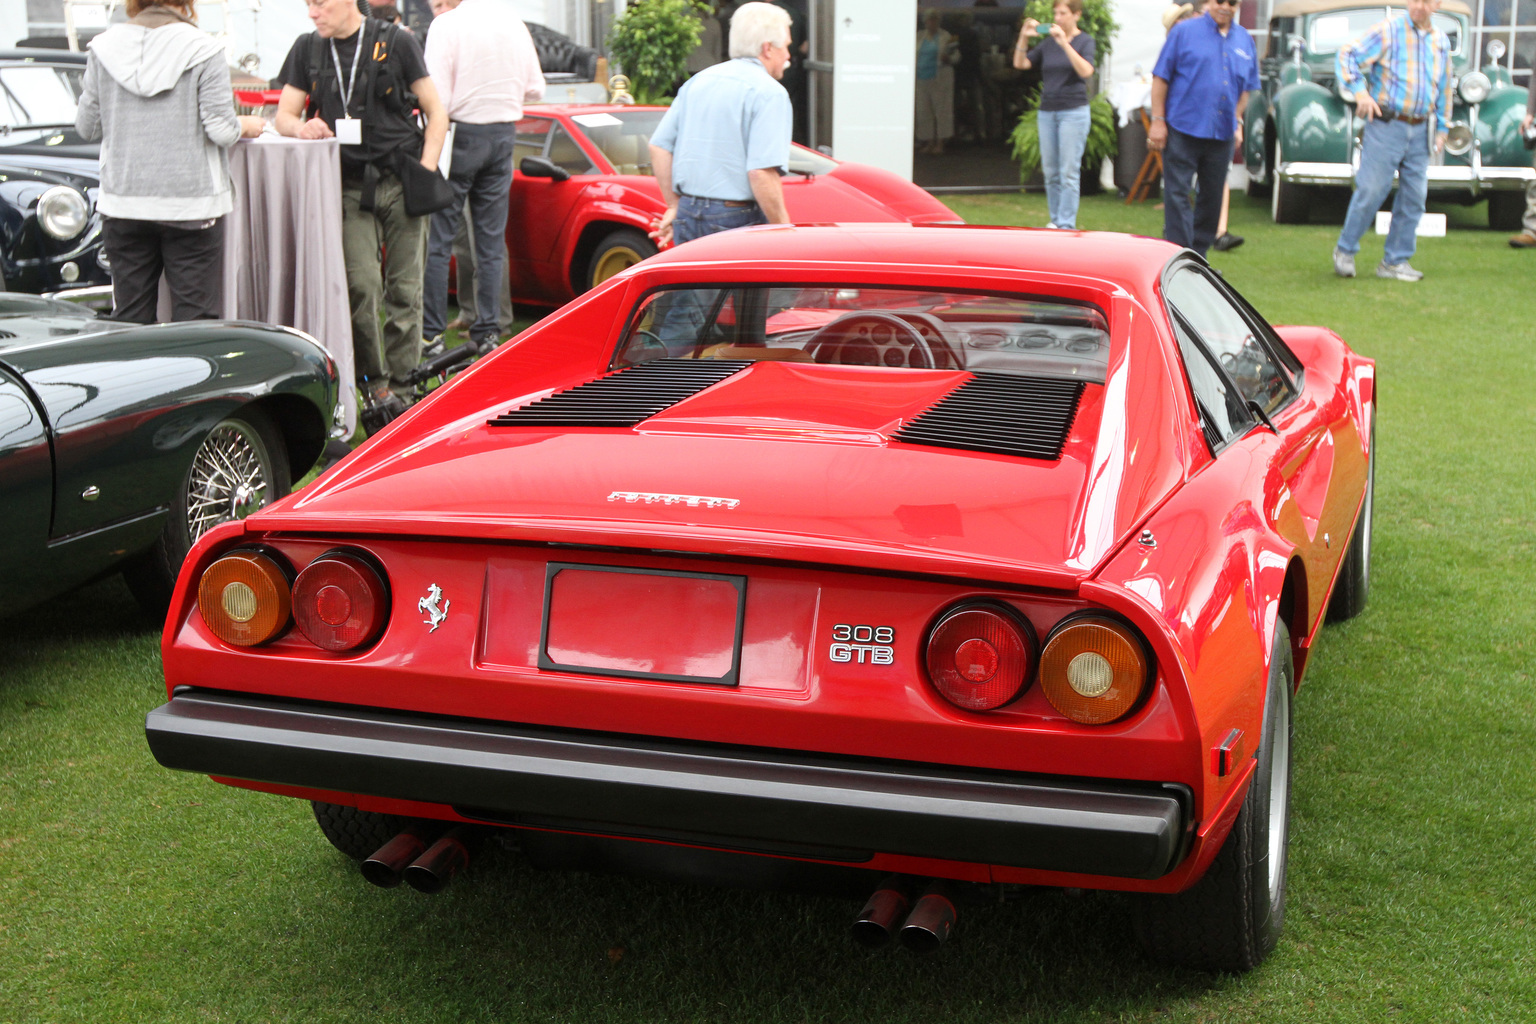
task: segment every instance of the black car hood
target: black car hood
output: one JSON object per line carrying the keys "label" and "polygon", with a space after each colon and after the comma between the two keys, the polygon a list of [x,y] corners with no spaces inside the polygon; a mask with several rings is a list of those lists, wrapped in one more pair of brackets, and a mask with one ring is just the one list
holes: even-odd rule
{"label": "black car hood", "polygon": [[[54,146],[47,146],[40,142],[0,145],[0,173],[23,175],[57,184],[68,184],[81,189],[96,187],[99,183],[99,145],[94,143],[71,145],[66,141]],[[71,131],[67,134],[78,141],[78,137]],[[64,133],[50,133],[47,137],[54,137]]]}
{"label": "black car hood", "polygon": [[136,327],[140,325],[101,319],[87,308],[71,303],[18,293],[0,293],[0,361],[24,372],[31,366],[26,352],[41,343],[88,335],[98,335]]}

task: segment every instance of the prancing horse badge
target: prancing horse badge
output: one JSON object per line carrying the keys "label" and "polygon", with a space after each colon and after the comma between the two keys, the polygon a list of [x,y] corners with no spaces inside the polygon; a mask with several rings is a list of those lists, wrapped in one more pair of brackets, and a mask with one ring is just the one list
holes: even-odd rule
{"label": "prancing horse badge", "polygon": [[429,586],[428,595],[418,600],[418,611],[426,613],[428,617],[421,621],[429,626],[429,633],[435,631],[448,615],[450,602],[444,599],[441,588],[435,583]]}

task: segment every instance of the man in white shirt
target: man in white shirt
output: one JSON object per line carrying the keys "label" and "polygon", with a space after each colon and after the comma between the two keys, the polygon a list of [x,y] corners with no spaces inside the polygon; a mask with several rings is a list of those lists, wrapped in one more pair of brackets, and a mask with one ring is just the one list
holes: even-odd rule
{"label": "man in white shirt", "polygon": [[515,123],[523,117],[523,104],[543,98],[545,83],[531,36],[506,0],[445,0],[443,12],[432,21],[425,49],[426,63],[455,129],[449,180],[460,200],[434,215],[429,236],[423,308],[423,333],[429,340],[441,334],[446,326],[448,265],[467,194],[477,266],[474,323],[470,325],[470,341],[485,347],[495,344],[498,336],[497,314],[510,190]]}

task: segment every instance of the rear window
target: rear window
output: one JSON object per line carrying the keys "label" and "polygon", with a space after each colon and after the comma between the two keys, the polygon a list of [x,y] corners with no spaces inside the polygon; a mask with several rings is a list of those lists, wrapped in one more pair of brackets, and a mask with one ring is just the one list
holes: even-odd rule
{"label": "rear window", "polygon": [[665,289],[643,298],[616,353],[615,368],[663,358],[764,360],[919,369],[958,369],[1029,376],[1067,377],[1103,383],[1110,349],[1107,322],[1098,308],[1063,301],[940,291],[849,287],[737,286]]}

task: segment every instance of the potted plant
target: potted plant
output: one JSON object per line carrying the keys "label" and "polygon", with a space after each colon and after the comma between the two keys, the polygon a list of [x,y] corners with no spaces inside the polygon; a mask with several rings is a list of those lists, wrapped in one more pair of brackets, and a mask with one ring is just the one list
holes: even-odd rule
{"label": "potted plant", "polygon": [[630,81],[631,91],[638,104],[669,103],[674,86],[685,76],[687,59],[699,45],[703,27],[699,16],[709,13],[709,7],[700,0],[633,0],[613,24],[608,37],[608,45],[612,55]]}
{"label": "potted plant", "polygon": [[[1113,159],[1119,149],[1113,108],[1103,94],[1095,94],[1090,101],[1090,128],[1084,152],[1081,190],[1083,194],[1094,194],[1100,190],[1100,169],[1105,158]],[[1021,183],[1039,185],[1038,172],[1041,164],[1038,129],[1038,106],[1041,92],[1037,88],[1028,103],[1029,109],[1021,116],[1010,137],[1013,156],[1019,162]],[[1099,66],[1112,50],[1113,38],[1119,27],[1113,16],[1113,0],[1083,0],[1083,10],[1078,22],[1079,29],[1093,37],[1096,51],[1095,63]],[[1051,22],[1054,0],[1028,0],[1023,16],[1034,18],[1045,26]],[[1095,91],[1098,77],[1096,73],[1090,84],[1090,93]]]}

